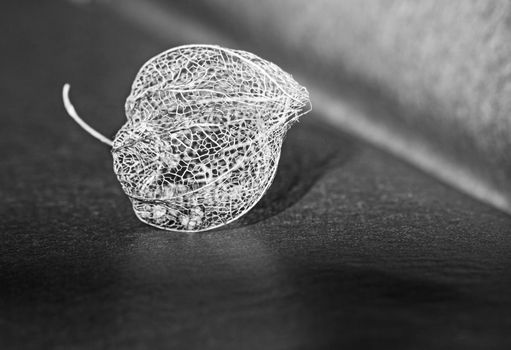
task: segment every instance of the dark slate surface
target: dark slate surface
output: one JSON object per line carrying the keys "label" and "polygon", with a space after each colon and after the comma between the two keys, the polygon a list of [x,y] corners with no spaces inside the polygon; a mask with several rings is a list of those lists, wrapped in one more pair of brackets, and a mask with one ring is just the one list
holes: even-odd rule
{"label": "dark slate surface", "polygon": [[426,349],[433,348],[486,349],[511,347],[511,308],[511,218],[463,196],[393,158],[319,122],[313,113],[291,130],[286,141],[276,182],[261,203],[234,227],[201,234],[179,234],[156,230],[137,221],[115,178],[108,150],[77,127],[65,114],[60,99],[60,88],[66,80],[73,84],[72,97],[80,113],[98,129],[112,135],[123,122],[122,104],[136,71],[149,56],[178,43],[163,43],[144,35],[99,6],[74,7],[64,2],[2,3],[1,26],[0,199],[0,349],[166,349],[282,349],[363,348]]}

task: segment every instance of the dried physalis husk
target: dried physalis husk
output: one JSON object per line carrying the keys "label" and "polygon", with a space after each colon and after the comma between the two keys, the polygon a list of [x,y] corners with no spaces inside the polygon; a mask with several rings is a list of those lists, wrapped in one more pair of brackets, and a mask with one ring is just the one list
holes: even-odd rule
{"label": "dried physalis husk", "polygon": [[247,52],[208,45],[187,45],[168,50],[150,59],[138,72],[125,105],[127,121],[117,134],[113,142],[93,130],[78,117],[68,98],[69,85],[64,86],[64,101],[69,114],[94,136],[111,145],[115,172],[124,191],[130,198],[137,217],[145,223],[167,230],[195,232],[216,228],[237,219],[251,209],[263,195],[273,180],[279,159],[282,143],[288,127],[311,108],[307,90],[276,65]]}

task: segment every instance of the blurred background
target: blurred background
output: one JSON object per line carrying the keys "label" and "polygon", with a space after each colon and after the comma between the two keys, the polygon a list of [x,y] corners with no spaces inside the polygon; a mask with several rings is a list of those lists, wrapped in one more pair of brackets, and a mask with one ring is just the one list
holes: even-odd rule
{"label": "blurred background", "polygon": [[[331,1],[259,1],[58,0],[52,1],[3,1],[0,13],[0,73],[2,77],[0,128],[0,349],[198,348],[202,349],[395,348],[507,349],[511,344],[511,281],[509,270],[511,263],[511,128],[510,71],[511,4],[506,1]],[[250,51],[281,66],[310,90],[313,110],[288,132],[274,185],[252,211],[231,226],[193,236],[157,230],[138,222],[114,175],[109,150],[85,133],[65,113],[61,99],[62,84],[72,84],[71,97],[80,115],[96,129],[111,138],[125,121],[123,106],[136,72],[147,59],[171,47],[193,43],[209,43]]]}

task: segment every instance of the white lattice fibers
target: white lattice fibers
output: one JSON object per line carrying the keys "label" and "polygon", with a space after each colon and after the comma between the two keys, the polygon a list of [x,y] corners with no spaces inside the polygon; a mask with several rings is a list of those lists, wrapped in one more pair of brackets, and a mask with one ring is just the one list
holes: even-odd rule
{"label": "white lattice fibers", "polygon": [[114,169],[125,193],[130,197],[137,216],[146,223],[164,229],[179,231],[199,231],[215,228],[237,219],[255,205],[272,182],[280,155],[280,148],[287,129],[310,106],[308,92],[289,75],[273,64],[247,52],[206,45],[190,45],[176,48],[162,53],[151,59],[141,68],[134,81],[131,93],[126,102],[127,123],[120,129],[113,143]]}

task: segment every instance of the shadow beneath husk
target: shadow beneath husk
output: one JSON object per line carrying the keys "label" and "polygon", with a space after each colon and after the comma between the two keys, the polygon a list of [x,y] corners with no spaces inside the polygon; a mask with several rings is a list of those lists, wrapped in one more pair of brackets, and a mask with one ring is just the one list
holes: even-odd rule
{"label": "shadow beneath husk", "polygon": [[277,172],[274,181],[260,201],[249,212],[234,223],[229,227],[239,227],[253,224],[278,214],[293,205],[305,195],[319,178],[331,168],[342,165],[352,157],[357,151],[357,145],[349,136],[331,127],[327,124],[311,116],[305,116],[302,122],[298,123],[289,130],[283,145]]}

